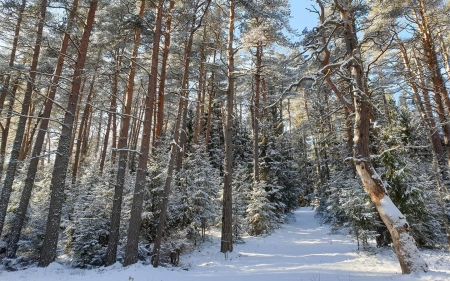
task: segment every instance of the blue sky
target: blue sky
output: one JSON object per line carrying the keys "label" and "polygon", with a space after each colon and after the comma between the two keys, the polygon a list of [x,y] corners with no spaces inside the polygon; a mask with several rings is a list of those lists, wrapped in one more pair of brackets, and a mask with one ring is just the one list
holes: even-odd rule
{"label": "blue sky", "polygon": [[311,8],[315,1],[309,0],[289,0],[291,5],[291,15],[292,17],[290,21],[292,27],[300,32],[304,30],[305,27],[309,27],[307,28],[310,29],[316,25],[318,20],[317,18],[317,14],[309,12],[306,8]]}

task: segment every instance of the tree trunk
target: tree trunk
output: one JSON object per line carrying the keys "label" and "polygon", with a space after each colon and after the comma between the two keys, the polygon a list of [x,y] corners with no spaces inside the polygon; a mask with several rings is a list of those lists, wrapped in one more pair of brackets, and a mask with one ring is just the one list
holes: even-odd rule
{"label": "tree trunk", "polygon": [[40,6],[36,38],[29,74],[27,81],[27,85],[22,103],[21,114],[17,126],[16,133],[5,178],[0,199],[0,236],[3,229],[7,208],[12,190],[12,186],[15,178],[15,175],[19,161],[19,155],[24,135],[28,112],[37,72],[37,69],[41,45],[43,29],[45,21],[47,0],[41,0]]}
{"label": "tree trunk", "polygon": [[[415,102],[416,100],[417,107],[429,131],[431,143],[435,154],[437,158],[440,169],[443,173],[442,175],[444,179],[448,178],[445,174],[446,171],[448,171],[448,163],[447,158],[443,149],[438,131],[436,129],[436,123],[433,115],[430,100],[428,94],[423,84],[422,89],[424,92],[424,98],[426,102],[426,108],[424,108],[415,79],[415,77],[411,68],[411,64],[406,49],[404,45],[400,40],[398,35],[394,30],[397,43],[399,47],[406,73],[408,83],[413,91],[413,95]],[[444,132],[448,132],[447,128],[444,121],[443,130]],[[437,107],[443,110],[442,102]],[[417,67],[420,75],[421,73],[420,66]],[[448,143],[449,136],[445,135],[447,142]],[[422,75],[419,76],[419,80],[422,81]]]}
{"label": "tree trunk", "polygon": [[[215,79],[215,73],[216,72],[212,71],[210,79],[210,86],[209,93],[208,98],[209,96],[208,106],[208,110],[207,123],[205,139],[205,151],[208,152],[209,143],[210,139],[211,125],[211,121],[213,106]],[[214,50],[213,64],[215,64],[216,58],[216,50]]]}
{"label": "tree trunk", "polygon": [[167,212],[168,200],[174,169],[176,164],[177,157],[182,157],[179,149],[181,141],[180,133],[182,120],[184,111],[186,110],[184,101],[187,97],[187,91],[185,90],[188,86],[188,81],[190,58],[193,36],[196,30],[200,27],[205,14],[209,8],[211,1],[208,0],[204,12],[196,27],[195,24],[196,15],[194,13],[194,21],[192,22],[193,28],[190,32],[190,34],[185,51],[185,64],[182,81],[182,89],[179,98],[178,108],[174,131],[173,141],[172,141],[169,161],[166,180],[164,187],[160,216],[155,239],[154,244],[152,260],[153,267],[158,267],[159,263],[160,251]]}
{"label": "tree trunk", "polygon": [[143,134],[141,142],[141,148],[139,158],[135,188],[132,205],[130,222],[128,230],[128,238],[125,253],[124,266],[126,266],[137,262],[138,256],[138,246],[141,217],[145,179],[147,171],[147,163],[149,151],[154,102],[156,94],[158,62],[159,54],[159,47],[161,32],[163,6],[164,4],[164,0],[158,2],[157,15],[155,25],[154,38],[152,51],[151,70],[149,77],[149,81],[147,93],[145,100],[145,110]]}
{"label": "tree trunk", "polygon": [[[113,78],[113,85],[112,92],[110,98],[111,99],[110,104],[108,115],[108,119],[106,129],[101,155],[100,168],[100,175],[102,175],[105,163],[109,140],[112,129],[111,127],[116,125],[113,123],[115,118],[114,117],[116,114],[116,106],[117,108],[116,98],[118,91],[118,84],[119,70],[121,66],[122,59],[121,55],[120,57],[115,56],[117,61],[116,62],[116,69]],[[114,140],[111,146],[114,147]]]}
{"label": "tree trunk", "polygon": [[[11,69],[13,68],[17,50],[19,37],[23,15],[26,5],[26,0],[22,0],[22,2],[20,6],[18,11],[17,20],[14,33],[14,37],[12,45],[11,52],[8,65],[8,73],[6,74],[5,75],[1,91],[0,92],[0,114],[3,109],[5,100],[8,93],[9,86],[11,77]],[[0,174],[0,179],[1,177],[1,172]]]}
{"label": "tree trunk", "polygon": [[362,65],[361,56],[357,40],[357,34],[354,28],[354,16],[350,9],[350,4],[351,0],[344,0],[340,1],[335,1],[343,22],[343,36],[345,40],[347,55],[346,59],[353,58],[350,67],[351,74],[356,84],[353,85],[355,92],[354,100],[355,114],[354,137],[354,161],[357,172],[361,179],[365,189],[376,208],[381,218],[390,232],[394,246],[403,274],[408,274],[412,272],[427,271],[428,266],[422,258],[416,246],[413,237],[409,234],[410,228],[404,216],[392,202],[388,195],[383,183],[372,164],[371,159],[369,134],[371,105],[367,95],[363,94],[365,89]]}
{"label": "tree trunk", "polygon": [[[110,266],[116,262],[117,250],[119,239],[120,220],[121,214],[121,208],[123,197],[123,191],[128,154],[128,150],[127,146],[128,142],[128,133],[130,125],[130,115],[133,96],[136,62],[141,36],[141,26],[135,28],[134,43],[131,60],[131,67],[128,81],[126,97],[125,96],[119,141],[117,147],[118,152],[119,150],[119,159],[117,173],[117,180],[115,188],[112,211],[110,223],[110,232],[107,250],[105,258],[105,265]],[[145,8],[145,0],[141,0],[139,11],[139,18],[142,20]]]}
{"label": "tree trunk", "polygon": [[253,180],[256,185],[259,181],[259,136],[259,121],[260,103],[261,81],[262,59],[262,41],[258,41],[256,49],[256,62],[255,87],[255,91],[253,109],[252,113],[253,141]]}
{"label": "tree trunk", "polygon": [[164,48],[163,52],[161,69],[159,89],[158,90],[157,114],[156,123],[155,138],[154,149],[159,145],[159,139],[162,134],[163,125],[164,121],[163,119],[164,109],[164,93],[166,77],[167,62],[169,54],[169,50],[171,42],[171,29],[172,15],[175,3],[175,1],[171,0],[169,6],[168,17],[166,23],[166,28],[164,36]]}
{"label": "tree trunk", "polygon": [[201,46],[200,56],[199,77],[197,95],[197,99],[194,130],[193,142],[196,143],[198,142],[198,138],[202,131],[204,100],[204,91],[206,83],[206,72],[205,68],[206,58],[205,50],[206,38],[206,24],[203,29],[202,48]]}
{"label": "tree trunk", "polygon": [[[176,160],[176,170],[178,173],[181,169],[183,158],[186,152],[187,136],[187,115],[188,111],[189,81],[189,68],[191,60],[191,52],[193,43],[193,39],[196,29],[193,28],[190,32],[186,45],[184,57],[185,62],[182,82],[181,93],[182,98],[178,101],[182,104],[182,111],[180,127],[180,136],[179,145],[181,148],[178,153],[179,153]],[[196,16],[194,13],[192,21],[192,25],[195,25]]]}
{"label": "tree trunk", "polygon": [[[81,84],[81,88],[79,96],[77,103],[81,105],[82,101],[84,94],[84,89],[87,81],[87,77],[84,77]],[[81,106],[78,106],[76,109],[75,115],[73,132],[77,132],[78,128],[78,122],[80,114]],[[69,159],[72,155],[75,142],[75,138],[76,134],[73,134],[71,139],[69,151]]]}
{"label": "tree trunk", "polygon": [[[15,100],[16,93],[19,85],[19,80],[15,79],[9,100],[9,104],[7,109],[5,125],[4,126],[0,123],[2,131],[1,135],[2,137],[0,147],[0,180],[1,180],[3,172],[5,158],[6,156],[6,149],[8,138],[10,126]],[[1,229],[0,232],[1,234]]]}
{"label": "tree trunk", "polygon": [[[75,155],[74,160],[72,171],[72,184],[75,184],[77,178],[81,154],[83,149],[82,148],[82,144],[84,141],[87,130],[86,129],[88,125],[88,119],[90,116],[91,102],[94,90],[94,87],[96,76],[94,75],[90,84],[89,91],[85,105],[78,132]],[[98,63],[95,70],[97,72]]]}
{"label": "tree trunk", "polygon": [[31,140],[32,142],[32,136],[31,130],[32,132],[31,126],[33,122],[33,118],[35,113],[35,106],[31,99],[30,101],[29,108],[27,116],[28,116],[28,119],[26,123],[26,127],[20,148],[18,160],[22,162],[25,158],[27,154],[27,145]]}
{"label": "tree trunk", "polygon": [[124,266],[136,263],[138,260],[138,246],[140,230],[142,208],[147,171],[147,164],[150,146],[153,111],[157,88],[159,49],[161,33],[163,7],[165,0],[159,0],[157,8],[153,41],[151,64],[151,70],[149,76],[149,80],[147,94],[145,100],[145,111],[143,131],[137,173],[130,219],[128,230],[127,241],[125,251]]}
{"label": "tree trunk", "polygon": [[62,207],[64,199],[64,193],[66,176],[69,159],[69,150],[73,127],[74,119],[80,92],[83,72],[84,70],[91,32],[93,27],[94,20],[98,2],[96,1],[90,1],[89,9],[87,13],[86,21],[78,50],[78,56],[75,64],[75,68],[72,81],[72,86],[59,140],[52,177],[50,190],[51,194],[49,212],[45,234],[40,258],[38,266],[45,267],[55,260],[58,240],[59,229],[61,218]]}
{"label": "tree trunk", "polygon": [[222,221],[221,244],[220,252],[225,253],[233,251],[232,232],[232,174],[233,152],[233,142],[232,138],[233,132],[233,113],[234,91],[234,56],[235,52],[233,48],[235,19],[235,5],[233,0],[230,0],[229,15],[228,40],[227,52],[228,64],[228,69],[227,78],[228,82],[227,91],[226,114],[224,130],[225,146],[224,176],[223,198]]}

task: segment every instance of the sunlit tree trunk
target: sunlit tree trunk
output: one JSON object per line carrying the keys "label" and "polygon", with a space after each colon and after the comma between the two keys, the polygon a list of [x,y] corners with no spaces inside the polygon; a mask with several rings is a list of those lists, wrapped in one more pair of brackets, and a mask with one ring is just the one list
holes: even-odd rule
{"label": "sunlit tree trunk", "polygon": [[232,230],[232,184],[233,142],[232,138],[233,132],[233,114],[234,92],[234,59],[235,51],[233,47],[235,22],[235,7],[234,0],[229,0],[229,15],[228,40],[227,51],[228,67],[227,80],[228,82],[226,94],[226,106],[224,131],[225,143],[224,177],[222,216],[221,247],[220,251],[225,254],[233,251]]}
{"label": "sunlit tree trunk", "polygon": [[[130,71],[128,80],[127,91],[125,96],[124,103],[119,140],[117,147],[119,157],[118,162],[117,177],[114,194],[110,225],[109,237],[107,250],[105,258],[105,266],[113,265],[116,261],[117,255],[117,250],[119,239],[119,233],[123,196],[123,192],[128,154],[128,133],[130,125],[130,117],[134,86],[134,82],[136,70],[136,63],[141,36],[141,26],[136,26],[135,31],[131,61]],[[145,0],[141,0],[139,11],[139,19],[142,20],[145,8]]]}
{"label": "sunlit tree trunk", "polygon": [[353,85],[355,93],[354,98],[355,115],[354,134],[354,161],[357,172],[362,181],[365,189],[390,233],[393,241],[394,248],[396,253],[403,273],[408,274],[412,272],[427,271],[427,265],[421,257],[414,240],[410,233],[410,227],[404,216],[393,203],[388,195],[383,182],[373,166],[371,160],[370,143],[369,136],[371,105],[365,92],[364,77],[362,66],[361,55],[357,39],[357,32],[354,28],[354,16],[350,7],[352,0],[335,0],[336,7],[339,11],[343,24],[343,35],[348,59],[353,58],[349,68],[355,84]]}
{"label": "sunlit tree trunk", "polygon": [[59,229],[61,218],[62,207],[64,200],[64,194],[66,175],[69,162],[69,151],[70,143],[73,131],[74,115],[76,110],[81,87],[82,77],[85,66],[90,37],[93,26],[95,15],[97,9],[98,1],[90,1],[86,21],[78,50],[78,55],[76,60],[74,72],[72,80],[72,85],[62,127],[57,150],[50,188],[51,192],[49,211],[44,239],[38,267],[45,267],[55,260],[57,253],[57,248]]}
{"label": "sunlit tree trunk", "polygon": [[111,131],[112,131],[111,158],[111,163],[114,163],[114,159],[113,155],[116,143],[116,120],[117,98],[118,90],[119,70],[122,64],[122,56],[118,56],[117,54],[115,55],[116,61],[116,67],[113,78],[113,85],[111,94],[110,98],[111,100],[108,114],[108,118],[103,146],[101,154],[100,169],[100,173],[102,175],[105,163],[108,147]]}
{"label": "sunlit tree trunk", "polygon": [[[154,267],[158,267],[163,234],[167,214],[168,200],[171,185],[173,178],[174,170],[178,167],[177,158],[182,156],[179,149],[181,145],[182,140],[180,135],[182,135],[182,123],[183,115],[186,110],[185,100],[187,99],[188,90],[187,92],[190,59],[193,37],[196,31],[201,25],[205,15],[209,8],[211,1],[202,2],[205,7],[200,19],[197,23],[195,23],[197,15],[194,13],[192,20],[192,29],[190,30],[189,37],[186,44],[185,55],[185,64],[183,74],[181,92],[179,98],[177,114],[174,129],[173,141],[171,143],[170,156],[164,188],[161,206],[161,210],[153,250],[152,263]],[[201,6],[201,5],[197,6],[197,11]]]}
{"label": "sunlit tree trunk", "polygon": [[[91,103],[94,92],[94,88],[96,76],[94,75],[90,84],[88,94],[83,112],[83,114],[79,128],[78,133],[75,152],[74,161],[72,169],[72,184],[75,184],[77,179],[78,171],[80,164],[80,159],[82,152],[82,144],[85,145],[86,133],[90,131],[87,130],[88,124],[88,119],[91,115]],[[96,72],[98,68],[98,61],[97,66],[95,70]],[[99,53],[99,57],[100,55],[102,53]]]}
{"label": "sunlit tree trunk", "polygon": [[26,124],[28,119],[28,113],[37,73],[37,69],[40,52],[42,41],[42,37],[45,20],[47,4],[47,0],[41,0],[39,8],[39,14],[36,35],[36,39],[29,73],[29,77],[27,77],[27,84],[22,103],[19,121],[17,125],[16,133],[8,165],[0,198],[0,236],[4,226],[4,224],[7,209],[18,164],[19,164],[19,155],[24,137]]}
{"label": "sunlit tree trunk", "polygon": [[[22,0],[21,4],[18,10],[16,26],[15,25],[13,44],[12,42],[11,51],[8,64],[8,73],[6,73],[4,79],[1,91],[0,92],[0,114],[3,109],[5,100],[8,93],[9,86],[11,77],[11,72],[15,61],[18,44],[19,36],[21,28],[21,24],[23,19],[23,14],[25,10],[26,4],[26,0]],[[0,179],[1,177],[1,167],[0,169]]]}
{"label": "sunlit tree trunk", "polygon": [[1,122],[0,124],[1,128],[1,134],[2,138],[0,144],[0,180],[1,180],[3,172],[5,158],[6,156],[6,150],[9,132],[11,123],[11,119],[13,116],[13,112],[14,104],[16,99],[16,95],[19,85],[19,80],[17,77],[13,83],[13,86],[9,96],[9,102],[5,116],[4,114],[5,118],[6,118],[4,126]]}
{"label": "sunlit tree trunk", "polygon": [[166,77],[167,62],[169,54],[169,50],[171,42],[171,31],[172,15],[175,3],[175,1],[171,0],[169,6],[168,17],[166,21],[166,28],[164,36],[164,46],[161,67],[160,82],[158,92],[157,112],[157,116],[155,121],[156,125],[155,134],[155,140],[154,147],[156,148],[159,144],[159,139],[162,134],[163,125],[164,121],[163,119],[164,113],[164,97],[165,93],[164,93]]}
{"label": "sunlit tree trunk", "polygon": [[145,110],[143,132],[141,143],[137,173],[130,219],[127,236],[127,241],[125,251],[124,266],[136,263],[138,260],[138,247],[141,219],[142,208],[144,195],[144,189],[146,181],[147,169],[147,164],[150,148],[151,132],[154,103],[157,89],[158,64],[160,39],[161,35],[162,19],[164,0],[160,0],[158,3],[157,8],[154,32],[151,63],[151,70],[149,76],[149,80],[146,98],[145,99]]}
{"label": "sunlit tree trunk", "polygon": [[[211,125],[211,119],[212,115],[214,94],[215,82],[215,74],[214,69],[211,74],[210,80],[210,84],[208,98],[208,108],[207,125],[205,135],[205,151],[208,152],[209,143],[210,139]],[[215,64],[216,58],[216,50],[214,50],[213,64]]]}

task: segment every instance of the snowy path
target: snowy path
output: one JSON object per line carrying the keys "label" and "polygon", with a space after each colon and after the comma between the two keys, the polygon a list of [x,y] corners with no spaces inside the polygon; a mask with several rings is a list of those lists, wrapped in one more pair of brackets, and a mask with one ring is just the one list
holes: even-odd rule
{"label": "snowy path", "polygon": [[400,269],[394,255],[391,250],[384,250],[382,254],[358,251],[355,242],[349,237],[341,235],[329,235],[329,226],[321,226],[314,217],[314,213],[308,208],[301,208],[294,213],[295,220],[288,224],[268,237],[250,237],[244,239],[246,243],[235,245],[233,253],[229,253],[229,259],[225,260],[223,254],[218,253],[219,241],[217,237],[202,246],[202,249],[181,258],[181,262],[188,270],[184,270],[180,268],[161,268],[155,269],[150,266],[140,264],[124,268],[117,264],[113,267],[90,270],[70,269],[55,263],[44,269],[32,268],[17,272],[0,272],[0,281],[30,280],[43,281],[65,280],[76,281],[94,280],[107,281],[150,281],[181,280],[185,281],[210,280],[228,281],[235,280],[279,281],[284,280],[310,281],[343,280],[440,280],[450,281],[450,258],[448,254],[435,251],[423,252],[430,265],[431,272],[420,276],[404,276],[400,274]]}

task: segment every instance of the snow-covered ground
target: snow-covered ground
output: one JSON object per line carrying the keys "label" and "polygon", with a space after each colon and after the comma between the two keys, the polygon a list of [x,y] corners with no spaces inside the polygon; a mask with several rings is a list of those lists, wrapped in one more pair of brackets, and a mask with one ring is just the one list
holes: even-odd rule
{"label": "snow-covered ground", "polygon": [[430,266],[430,272],[417,275],[402,275],[394,253],[388,249],[381,250],[373,249],[369,251],[358,251],[356,244],[350,236],[331,234],[328,226],[322,226],[314,216],[314,212],[309,208],[301,208],[294,213],[294,219],[273,234],[267,237],[249,237],[244,239],[246,243],[234,245],[234,249],[226,261],[223,254],[219,253],[220,243],[219,238],[215,237],[193,253],[182,255],[180,259],[180,267],[159,268],[155,269],[149,265],[138,264],[124,268],[118,263],[111,267],[88,270],[74,269],[55,263],[46,268],[31,268],[24,270],[13,272],[0,271],[0,281],[52,281],[59,280],[82,281],[92,280],[105,281],[187,281],[210,280],[227,281],[244,280],[271,281],[294,280],[298,281],[357,280],[417,280],[450,281],[450,256],[448,252],[432,251],[421,251]]}

